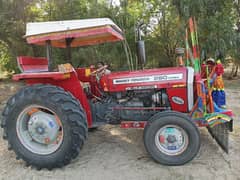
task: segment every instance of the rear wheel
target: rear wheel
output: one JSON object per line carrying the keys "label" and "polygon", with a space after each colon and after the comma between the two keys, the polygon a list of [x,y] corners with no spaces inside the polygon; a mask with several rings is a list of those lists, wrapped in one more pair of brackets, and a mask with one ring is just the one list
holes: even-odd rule
{"label": "rear wheel", "polygon": [[186,163],[193,159],[197,154],[199,150],[200,146],[200,137],[199,132],[196,126],[190,119],[190,118],[181,113],[175,112],[163,112],[158,114],[157,114],[150,119],[147,125],[144,130],[144,142],[146,149],[153,159],[162,164],[169,165],[181,165]]}
{"label": "rear wheel", "polygon": [[14,150],[18,158],[23,159],[29,165],[35,166],[37,169],[46,168],[51,169],[56,167],[60,167],[67,164],[79,154],[80,149],[84,143],[87,135],[87,125],[85,113],[78,101],[69,93],[58,87],[50,85],[36,85],[30,86],[24,88],[15,95],[9,99],[3,113],[2,127],[4,128],[4,138],[8,141],[10,148]]}

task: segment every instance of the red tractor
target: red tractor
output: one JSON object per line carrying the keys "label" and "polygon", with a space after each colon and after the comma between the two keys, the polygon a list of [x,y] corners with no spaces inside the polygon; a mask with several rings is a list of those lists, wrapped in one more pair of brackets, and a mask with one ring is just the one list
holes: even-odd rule
{"label": "red tractor", "polygon": [[[98,73],[104,71],[106,65],[98,69],[92,68],[74,68],[69,64],[59,65],[57,70],[53,70],[51,52],[51,47],[67,48],[70,56],[70,47],[93,45],[108,42],[120,41],[124,39],[121,29],[108,18],[32,23],[27,24],[26,40],[29,44],[46,45],[47,49],[47,58],[41,58],[21,56],[17,58],[18,64],[22,73],[13,76],[13,80],[19,81],[23,80],[27,85],[8,100],[7,104],[4,110],[1,125],[4,130],[4,138],[9,142],[9,148],[15,151],[17,158],[23,159],[26,163],[39,169],[44,168],[50,169],[64,166],[77,157],[88,135],[88,129],[97,127],[106,124],[119,124],[123,128],[144,128],[144,143],[147,151],[154,160],[164,165],[181,165],[190,161],[197,155],[200,147],[200,137],[198,126],[207,127],[224,150],[227,151],[228,131],[232,129],[232,111],[218,108],[211,109],[213,103],[208,95],[210,88],[205,84],[206,79],[202,79],[195,67],[179,67],[116,72],[110,74]],[[143,41],[137,42],[139,59],[145,60]],[[180,48],[179,52],[181,60],[182,51]]]}

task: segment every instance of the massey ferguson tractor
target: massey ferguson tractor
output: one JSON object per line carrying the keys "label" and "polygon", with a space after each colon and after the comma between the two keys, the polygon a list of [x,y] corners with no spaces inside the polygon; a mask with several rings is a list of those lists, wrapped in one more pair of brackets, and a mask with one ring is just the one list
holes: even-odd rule
{"label": "massey ferguson tractor", "polygon": [[[9,149],[15,151],[17,159],[23,159],[27,164],[39,169],[44,168],[51,169],[67,165],[73,159],[77,157],[88,135],[88,129],[93,128],[106,124],[118,124],[123,128],[144,128],[144,134],[143,141],[148,154],[157,162],[166,165],[182,165],[193,159],[198,153],[200,146],[200,136],[198,127],[206,127],[226,153],[228,149],[228,132],[232,130],[232,118],[233,114],[231,110],[223,109],[214,102],[211,93],[215,78],[214,65],[210,73],[207,65],[201,70],[199,60],[194,57],[196,48],[193,43],[193,60],[186,66],[182,64],[184,49],[177,49],[178,59],[180,63],[178,67],[151,69],[144,69],[132,71],[113,72],[109,74],[99,73],[108,67],[104,66],[98,69],[92,67],[74,68],[69,64],[60,64],[57,69],[53,65],[51,47],[66,48],[69,56],[71,47],[87,46],[124,40],[123,31],[108,18],[99,18],[95,19],[27,23],[25,39],[30,44],[46,46],[46,57],[39,57],[19,56],[17,60],[21,73],[13,76],[13,80],[26,82],[26,86],[9,99],[2,114],[1,126],[4,131],[3,137],[8,141]],[[143,41],[138,41],[137,48],[139,59],[145,60]],[[201,71],[205,72],[206,77],[201,76]],[[193,26],[189,26],[192,31]]]}

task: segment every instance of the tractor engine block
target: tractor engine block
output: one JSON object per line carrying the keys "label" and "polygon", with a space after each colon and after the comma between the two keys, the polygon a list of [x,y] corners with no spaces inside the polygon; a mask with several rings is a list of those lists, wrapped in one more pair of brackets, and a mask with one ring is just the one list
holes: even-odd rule
{"label": "tractor engine block", "polygon": [[102,121],[114,124],[117,124],[121,122],[121,120],[142,121],[147,120],[156,113],[156,109],[161,107],[165,110],[170,108],[170,104],[165,89],[158,90],[154,90],[150,89],[151,90],[134,90],[123,92],[112,93],[107,95],[103,100],[98,102],[92,103],[92,108],[96,113],[96,121]]}

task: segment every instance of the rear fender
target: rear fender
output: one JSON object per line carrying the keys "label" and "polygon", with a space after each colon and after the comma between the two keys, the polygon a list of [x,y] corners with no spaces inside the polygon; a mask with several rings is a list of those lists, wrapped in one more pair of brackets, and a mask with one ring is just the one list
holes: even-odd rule
{"label": "rear fender", "polygon": [[[89,101],[88,103],[87,97],[77,77],[75,72],[74,71],[67,74],[65,74],[69,76],[64,76],[67,78],[61,78],[57,79],[52,76],[51,77],[51,72],[47,72],[50,74],[50,76],[44,77],[39,77],[41,78],[35,77],[25,77],[20,80],[25,80],[25,81],[28,85],[39,84],[49,84],[61,87],[65,90],[71,92],[72,95],[79,100],[85,111],[87,118],[88,126],[89,128],[92,127],[92,116]],[[52,74],[54,75],[54,71]],[[40,74],[42,73],[37,73]]]}

